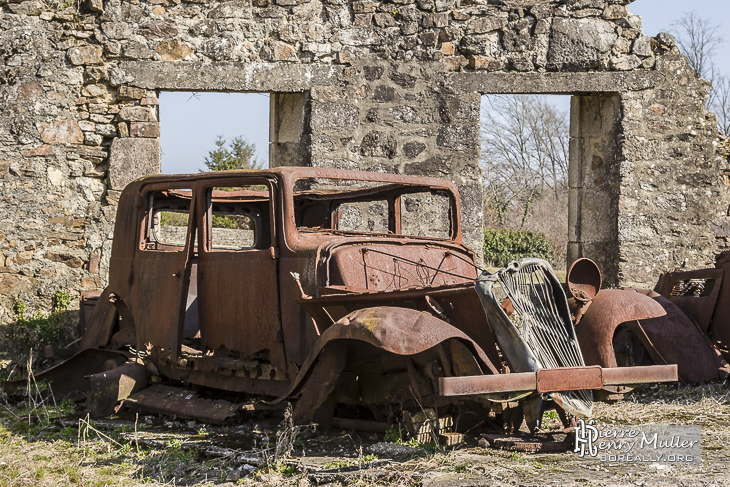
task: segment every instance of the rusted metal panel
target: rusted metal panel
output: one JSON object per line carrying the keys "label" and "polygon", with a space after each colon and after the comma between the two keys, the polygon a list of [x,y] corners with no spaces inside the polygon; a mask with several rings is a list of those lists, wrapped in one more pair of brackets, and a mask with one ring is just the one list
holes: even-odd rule
{"label": "rusted metal panel", "polygon": [[288,395],[296,393],[323,349],[329,342],[353,340],[367,343],[381,350],[402,356],[415,355],[450,339],[458,339],[463,341],[477,358],[484,373],[498,374],[497,370],[481,349],[462,332],[427,313],[405,308],[378,307],[361,309],[350,314],[340,320],[325,331],[320,338],[301,369]]}
{"label": "rusted metal panel", "polygon": [[456,284],[472,281],[476,278],[476,271],[473,263],[466,260],[465,256],[458,256],[450,249],[434,244],[426,246],[422,243],[400,244],[390,245],[386,242],[362,244],[348,242],[328,249],[327,255],[323,257],[327,263],[326,268],[325,285],[341,285],[371,291],[383,291]]}
{"label": "rusted metal panel", "polygon": [[107,416],[113,413],[118,402],[147,387],[147,371],[143,364],[132,362],[128,362],[112,369],[87,376],[90,386],[87,401],[87,407],[92,417],[100,417]]}
{"label": "rusted metal panel", "polygon": [[616,290],[601,290],[592,301],[591,305],[576,328],[576,335],[581,347],[586,365],[599,365],[610,368],[617,367],[615,352],[612,343],[615,331],[619,324],[630,321],[654,318],[666,315],[664,308],[654,300],[649,297],[634,291]]}
{"label": "rusted metal panel", "polygon": [[185,251],[175,252],[141,251],[134,261],[134,293],[129,306],[134,318],[136,329],[137,349],[143,349],[146,343],[150,343],[176,353],[180,348],[185,301],[182,295],[185,289],[187,253]]}
{"label": "rusted metal panel", "polygon": [[576,390],[595,390],[600,389],[603,385],[603,381],[600,367],[567,367],[551,369],[541,369],[536,372],[536,389],[538,393],[562,392]]}
{"label": "rusted metal panel", "polygon": [[[89,383],[87,376],[115,368],[127,361],[129,354],[117,351],[93,349],[86,349],[60,364],[35,375],[36,382],[49,381],[54,397],[58,400],[69,398],[74,400],[86,397],[89,391]],[[15,381],[7,381],[3,383],[3,390],[9,394],[14,394],[18,389],[27,385],[26,379]]]}
{"label": "rusted metal panel", "polygon": [[500,359],[496,344],[484,310],[472,283],[458,284],[435,287],[419,288],[403,290],[371,292],[351,292],[345,287],[337,294],[323,294],[320,298],[298,300],[298,302],[316,321],[320,331],[324,331],[333,323],[351,312],[367,307],[387,306],[409,308],[431,313],[437,313],[441,319],[455,326],[481,347],[492,363],[499,363]]}
{"label": "rusted metal panel", "polygon": [[204,252],[199,255],[198,268],[199,277],[198,292],[202,341],[204,350],[217,350],[235,351],[243,358],[255,358],[257,353],[264,353],[273,365],[285,371],[286,365],[280,328],[279,299],[277,284],[277,263],[268,249],[262,250],[253,249],[237,252]]}
{"label": "rusted metal panel", "polygon": [[[722,366],[704,334],[678,307],[665,298],[650,291],[626,290],[603,290],[595,298],[576,330],[587,364],[613,368],[619,365],[641,365],[634,351],[627,354],[623,350],[614,348],[617,342],[629,347],[630,341],[618,341],[620,327],[628,329],[650,356],[652,362],[659,365],[678,364],[679,376],[683,381],[690,383],[705,382],[719,377]],[[617,353],[626,363],[618,364]]]}
{"label": "rusted metal panel", "polygon": [[694,320],[706,334],[709,330],[721,291],[724,274],[724,269],[704,269],[700,270],[672,272],[661,275],[654,290],[671,301]]}
{"label": "rusted metal panel", "polygon": [[101,347],[107,345],[110,339],[116,313],[116,309],[112,301],[112,294],[111,290],[108,286],[101,294],[97,300],[93,311],[90,317],[82,338],[80,346],[82,350]]}
{"label": "rusted metal panel", "polygon": [[[718,302],[716,306],[710,331],[712,338],[722,344],[725,349],[728,360],[730,360],[730,354],[726,351],[730,350],[730,278],[723,280],[720,287]],[[724,270],[724,276],[730,276],[730,263],[721,259],[718,267]],[[730,257],[730,254],[726,253],[726,258]]]}

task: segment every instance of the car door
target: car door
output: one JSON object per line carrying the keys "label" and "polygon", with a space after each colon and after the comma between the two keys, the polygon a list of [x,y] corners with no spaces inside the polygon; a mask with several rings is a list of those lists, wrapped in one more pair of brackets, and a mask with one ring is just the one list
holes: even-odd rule
{"label": "car door", "polygon": [[[287,368],[281,334],[277,273],[277,256],[274,231],[273,211],[275,186],[272,181],[264,178],[247,178],[236,180],[229,179],[209,182],[200,187],[201,227],[200,252],[198,258],[198,295],[201,337],[204,351],[267,363],[282,372]],[[275,377],[262,377],[274,379],[282,376],[274,372]]]}
{"label": "car door", "polygon": [[135,319],[137,334],[137,346],[140,350],[148,344],[169,351],[173,359],[177,357],[180,347],[184,309],[190,273],[189,264],[191,257],[195,231],[193,185],[188,184],[173,185],[153,185],[143,190],[143,216],[140,231],[140,245],[134,256],[130,309]]}

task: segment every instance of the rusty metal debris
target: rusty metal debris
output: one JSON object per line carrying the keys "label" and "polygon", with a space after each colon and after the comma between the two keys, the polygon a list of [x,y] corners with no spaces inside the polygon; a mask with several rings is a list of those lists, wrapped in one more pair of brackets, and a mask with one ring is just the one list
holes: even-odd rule
{"label": "rusty metal debris", "polygon": [[224,400],[213,400],[201,398],[196,392],[180,388],[161,385],[154,385],[128,397],[125,401],[125,406],[135,409],[156,413],[171,415],[181,418],[193,419],[216,424],[222,424],[234,418],[239,414],[240,406]]}
{"label": "rusty metal debris", "polygon": [[529,453],[556,453],[570,450],[573,446],[573,441],[570,435],[563,433],[538,433],[530,436],[520,435],[510,435],[488,434],[481,435],[488,441],[489,445],[495,448],[510,451]]}
{"label": "rusty metal debris", "polygon": [[718,256],[716,268],[685,271],[676,271],[662,274],[657,283],[655,291],[671,301],[698,325],[701,330],[718,346],[722,349],[725,357],[730,360],[730,290],[730,252],[726,252]]}
{"label": "rusty metal debris", "polygon": [[[590,415],[591,390],[608,384],[674,380],[671,366],[614,371],[584,366],[580,348],[587,350],[574,331],[565,294],[549,266],[533,260],[516,262],[494,275],[480,274],[473,252],[461,242],[459,195],[454,184],[438,179],[316,168],[282,167],[268,170],[143,177],[127,186],[120,197],[107,288],[84,303],[96,302],[81,340],[82,353],[44,375],[53,381],[54,390],[91,392],[90,408],[100,414],[124,398],[129,406],[215,422],[231,419],[238,406],[211,401],[159,385],[140,391],[149,374],[162,381],[296,402],[293,416],[298,421],[378,430],[412,412],[433,411],[433,436],[445,435],[449,418],[484,418],[503,411],[503,404],[519,401],[533,428],[538,424],[547,398],[572,414]],[[583,261],[571,269],[571,291],[579,302],[593,301],[577,330],[592,327],[589,316],[600,300],[600,271]],[[507,292],[498,300],[490,291],[490,286]]]}

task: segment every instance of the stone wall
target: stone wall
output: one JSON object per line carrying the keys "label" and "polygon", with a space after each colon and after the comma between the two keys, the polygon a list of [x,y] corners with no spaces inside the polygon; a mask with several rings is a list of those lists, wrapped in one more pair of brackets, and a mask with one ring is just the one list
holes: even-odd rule
{"label": "stone wall", "polygon": [[480,94],[489,93],[574,93],[572,165],[571,256],[592,256],[604,264],[608,283],[652,283],[659,271],[687,262],[688,267],[711,262],[716,228],[727,228],[728,193],[724,180],[728,167],[718,144],[713,117],[703,109],[708,85],[694,77],[666,34],[653,39],[641,33],[641,20],[627,11],[628,0],[401,0],[383,1],[309,0],[153,1],[87,0],[77,9],[60,2],[0,0],[0,267],[0,319],[6,319],[15,298],[44,303],[59,287],[79,292],[105,285],[116,201],[123,186],[137,176],[159,170],[158,92],[164,90],[272,92],[271,165],[298,164],[432,175],[453,180],[461,190],[465,240],[479,251],[481,230],[481,181],[479,131]]}

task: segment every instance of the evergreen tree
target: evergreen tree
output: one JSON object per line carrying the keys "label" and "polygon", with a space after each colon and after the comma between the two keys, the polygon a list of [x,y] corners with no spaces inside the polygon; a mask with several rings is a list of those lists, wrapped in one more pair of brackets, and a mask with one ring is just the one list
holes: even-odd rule
{"label": "evergreen tree", "polygon": [[262,169],[264,165],[255,158],[255,146],[247,141],[244,137],[240,136],[234,137],[230,142],[222,136],[217,136],[215,143],[216,149],[210,151],[205,158],[204,163],[210,171],[232,170],[239,169]]}

